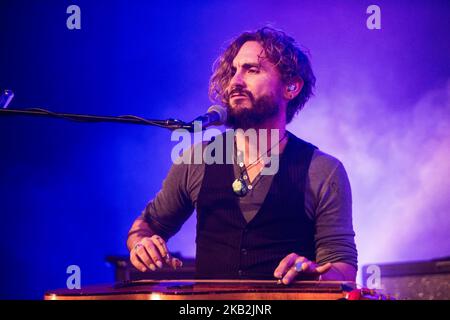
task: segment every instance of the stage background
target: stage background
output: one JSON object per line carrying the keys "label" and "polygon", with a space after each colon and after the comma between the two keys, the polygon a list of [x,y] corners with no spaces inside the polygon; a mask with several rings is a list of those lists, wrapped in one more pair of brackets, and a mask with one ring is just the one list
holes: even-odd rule
{"label": "stage background", "polygon": [[[189,120],[206,111],[210,103],[207,94],[211,65],[229,40],[241,32],[268,24],[284,30],[310,51],[317,82],[316,95],[289,127],[291,131],[340,159],[346,167],[352,184],[354,221],[360,264],[430,259],[450,255],[449,226],[450,126],[449,1],[443,1],[152,1],[2,1],[0,5],[0,89],[13,89],[16,96],[10,108],[42,107],[58,112],[115,115],[133,114],[149,118],[178,118]],[[80,265],[82,285],[111,282],[114,274],[103,259],[109,254],[126,254],[126,234],[132,222],[158,190],[171,164],[170,153],[175,143],[170,141],[170,132],[157,128],[117,124],[86,124],[46,118],[4,117],[0,119],[0,298],[40,299],[46,289],[66,286],[68,265]],[[169,243],[171,249],[189,257],[195,254],[195,215]],[[66,28],[67,7],[73,3],[81,7],[81,31]],[[381,7],[381,31],[366,28],[367,7],[372,4]]]}

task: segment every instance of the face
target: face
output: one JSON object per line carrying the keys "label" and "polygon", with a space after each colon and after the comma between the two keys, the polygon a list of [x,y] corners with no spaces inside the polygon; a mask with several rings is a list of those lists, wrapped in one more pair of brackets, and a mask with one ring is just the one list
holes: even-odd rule
{"label": "face", "polygon": [[232,63],[233,76],[226,90],[226,96],[228,112],[228,125],[232,127],[247,128],[251,128],[276,116],[280,111],[281,106],[287,102],[283,97],[284,86],[281,80],[280,74],[275,65],[268,60],[261,45],[255,41],[249,41],[243,44]]}

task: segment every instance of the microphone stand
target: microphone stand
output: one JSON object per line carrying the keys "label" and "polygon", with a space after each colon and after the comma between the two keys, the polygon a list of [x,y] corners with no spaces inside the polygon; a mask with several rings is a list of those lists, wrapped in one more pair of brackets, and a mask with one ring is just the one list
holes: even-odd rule
{"label": "microphone stand", "polygon": [[193,123],[187,123],[177,119],[170,119],[162,120],[148,119],[132,115],[114,116],[106,116],[82,114],[58,113],[39,108],[31,108],[29,109],[0,109],[0,116],[12,116],[16,115],[27,116],[36,116],[47,117],[62,118],[68,120],[82,122],[88,122],[92,123],[97,122],[112,122],[130,124],[135,124],[155,126],[170,129],[168,130],[185,129],[190,132],[194,132],[194,127]]}

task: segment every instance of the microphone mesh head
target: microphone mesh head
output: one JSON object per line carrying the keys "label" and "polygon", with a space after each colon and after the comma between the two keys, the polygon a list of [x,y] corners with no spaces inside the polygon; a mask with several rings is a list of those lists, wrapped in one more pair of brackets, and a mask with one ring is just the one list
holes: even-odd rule
{"label": "microphone mesh head", "polygon": [[216,112],[219,116],[219,118],[217,122],[215,122],[216,125],[220,125],[225,124],[225,123],[227,119],[227,112],[226,108],[220,105],[212,105],[207,111],[207,113],[214,112]]}

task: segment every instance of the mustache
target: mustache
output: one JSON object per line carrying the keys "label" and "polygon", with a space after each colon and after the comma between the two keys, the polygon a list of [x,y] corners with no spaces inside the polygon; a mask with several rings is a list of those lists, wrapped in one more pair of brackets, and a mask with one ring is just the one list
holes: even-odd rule
{"label": "mustache", "polygon": [[246,90],[241,87],[234,87],[226,93],[225,97],[228,102],[231,97],[232,96],[238,94],[236,95],[240,95],[247,96],[249,98],[253,101],[254,98],[252,93],[250,91]]}

